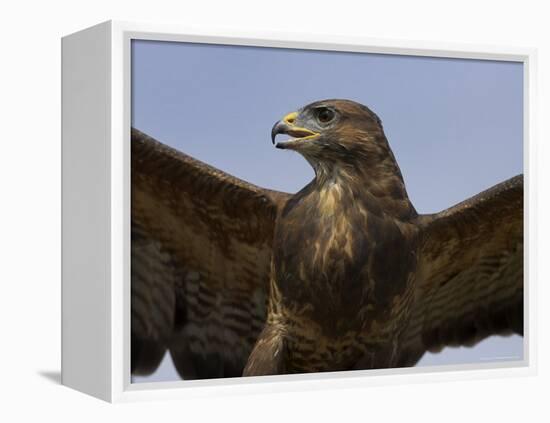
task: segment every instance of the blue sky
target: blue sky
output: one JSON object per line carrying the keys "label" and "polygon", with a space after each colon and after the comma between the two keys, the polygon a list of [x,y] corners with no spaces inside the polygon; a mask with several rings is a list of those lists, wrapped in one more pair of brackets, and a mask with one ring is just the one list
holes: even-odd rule
{"label": "blue sky", "polygon": [[[523,68],[521,63],[355,53],[348,53],[147,41],[132,41],[132,125],[157,139],[209,164],[257,185],[288,192],[298,192],[314,175],[306,160],[294,152],[277,150],[271,145],[270,132],[272,125],[285,114],[313,101],[328,98],[348,98],[367,105],[382,119],[385,132],[401,168],[411,200],[421,214],[439,211],[523,171]],[[426,354],[420,365],[474,363],[522,357],[522,338],[515,336],[505,338],[493,337],[473,348],[447,348],[440,354]],[[178,379],[169,360],[165,360],[157,373],[150,378],[138,378],[134,381],[174,380]]]}

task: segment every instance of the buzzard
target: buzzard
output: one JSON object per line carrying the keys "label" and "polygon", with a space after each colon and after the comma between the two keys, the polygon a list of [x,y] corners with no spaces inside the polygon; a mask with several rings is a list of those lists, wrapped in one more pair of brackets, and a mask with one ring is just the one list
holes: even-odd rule
{"label": "buzzard", "polygon": [[168,349],[182,379],[209,378],[413,366],[426,351],[437,351],[445,346],[472,345],[493,334],[523,333],[523,175],[518,175],[438,214],[419,215],[408,198],[403,178],[384,133],[380,119],[369,108],[348,100],[317,101],[283,117],[272,129],[272,141],[281,133],[292,138],[275,143],[277,148],[298,151],[315,170],[315,179],[294,195],[261,188],[231,176],[160,143],[132,128],[131,155],[131,371],[138,376],[154,372]]}

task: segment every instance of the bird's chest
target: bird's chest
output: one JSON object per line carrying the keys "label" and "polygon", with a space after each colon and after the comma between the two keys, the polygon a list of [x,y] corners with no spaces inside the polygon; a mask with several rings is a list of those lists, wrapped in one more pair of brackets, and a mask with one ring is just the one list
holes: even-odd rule
{"label": "bird's chest", "polygon": [[[280,217],[275,236],[273,264],[275,290],[279,296],[277,300],[287,314],[300,318],[309,319],[323,328],[326,333],[340,334],[344,331],[363,330],[368,320],[380,318],[395,297],[403,292],[411,264],[408,248],[400,228],[390,219],[372,214],[364,203],[346,199],[337,188],[322,190],[287,207]],[[392,257],[396,264],[392,264]]]}
{"label": "bird's chest", "polygon": [[293,290],[294,296],[299,293],[305,296],[311,296],[308,301],[336,301],[344,294],[360,287],[358,282],[364,269],[360,262],[365,263],[372,245],[369,245],[369,240],[360,230],[364,220],[340,212],[330,213],[326,210],[301,207],[289,214],[281,223],[286,230],[279,232],[276,237],[275,271],[282,290]]}

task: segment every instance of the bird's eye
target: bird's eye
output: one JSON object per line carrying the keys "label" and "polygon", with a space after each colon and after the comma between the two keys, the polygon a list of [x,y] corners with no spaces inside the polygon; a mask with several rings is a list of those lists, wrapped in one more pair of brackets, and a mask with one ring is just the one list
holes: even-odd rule
{"label": "bird's eye", "polygon": [[332,110],[328,108],[321,108],[317,109],[317,119],[320,123],[324,124],[328,123],[333,120],[335,116],[335,112]]}

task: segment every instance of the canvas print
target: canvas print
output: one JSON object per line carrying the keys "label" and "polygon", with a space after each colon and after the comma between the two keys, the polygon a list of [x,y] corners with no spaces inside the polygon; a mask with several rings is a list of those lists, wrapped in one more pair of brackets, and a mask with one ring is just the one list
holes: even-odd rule
{"label": "canvas print", "polygon": [[524,304],[523,299],[523,64],[512,62],[137,40],[131,42],[132,89],[131,170],[131,369],[132,383],[431,366],[523,361]]}

